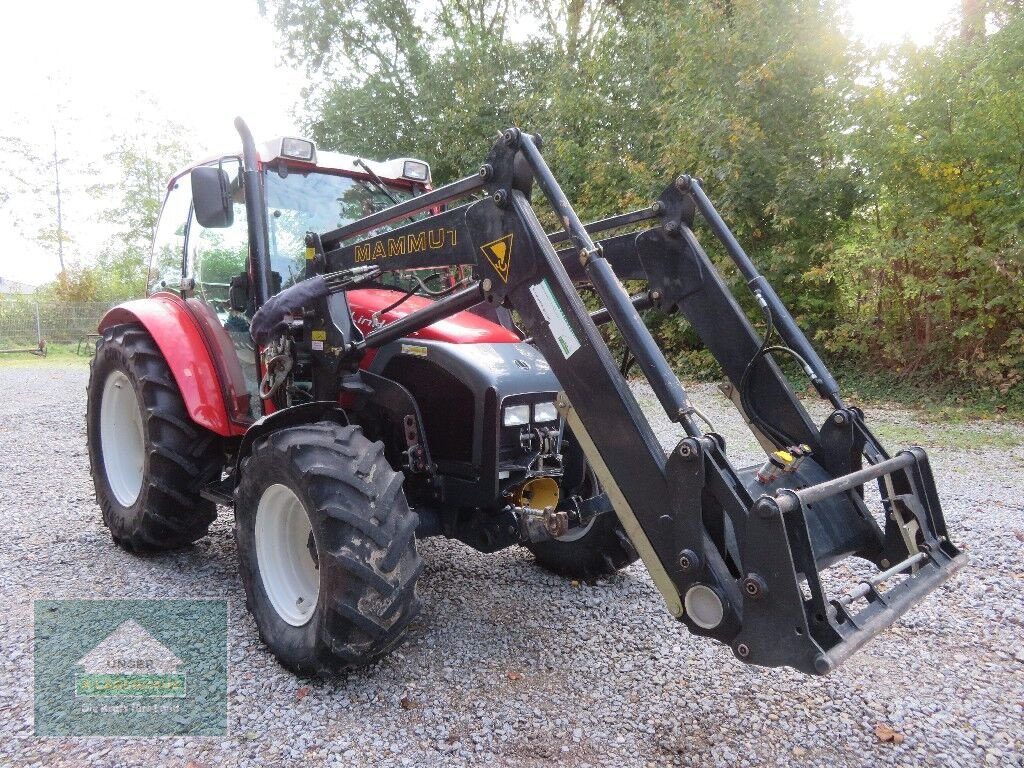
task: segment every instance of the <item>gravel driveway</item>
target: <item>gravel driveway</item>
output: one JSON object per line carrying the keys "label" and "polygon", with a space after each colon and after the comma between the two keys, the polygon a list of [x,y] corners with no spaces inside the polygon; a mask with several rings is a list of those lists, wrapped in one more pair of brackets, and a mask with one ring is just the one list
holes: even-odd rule
{"label": "gravel driveway", "polygon": [[[1000,425],[952,428],[917,421],[904,410],[876,410],[870,420],[884,434],[911,438],[931,447],[938,485],[954,537],[971,552],[972,566],[827,679],[741,665],[728,648],[693,637],[670,618],[642,565],[594,585],[574,584],[540,571],[526,551],[516,548],[486,557],[452,541],[432,540],[420,543],[427,565],[419,587],[425,609],[399,652],[368,670],[332,682],[298,679],[280,668],[260,643],[244,605],[229,514],[223,511],[208,537],[184,552],[139,558],[115,548],[100,520],[89,477],[84,434],[85,368],[32,365],[0,368],[0,443],[5,447],[0,477],[4,530],[0,547],[0,597],[7,609],[0,614],[0,765],[97,765],[202,766],[243,764],[300,765],[427,765],[474,763],[506,765],[809,765],[828,766],[1024,764],[1024,507],[1024,427]],[[229,737],[208,739],[38,739],[33,736],[31,636],[34,598],[142,598],[201,596],[229,599]],[[738,417],[712,387],[703,384],[692,391],[741,461],[755,458]],[[903,735],[902,743],[882,743],[875,733],[880,723]],[[666,422],[656,425],[668,445],[680,438]],[[656,405],[648,390],[637,388],[644,407]]]}

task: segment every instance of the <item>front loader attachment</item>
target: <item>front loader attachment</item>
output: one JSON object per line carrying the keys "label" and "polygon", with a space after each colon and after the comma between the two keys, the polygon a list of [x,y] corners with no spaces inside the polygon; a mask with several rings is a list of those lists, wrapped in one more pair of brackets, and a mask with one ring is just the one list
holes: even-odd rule
{"label": "front loader attachment", "polygon": [[[327,345],[315,357],[314,380],[337,381],[341,359],[389,342],[482,301],[517,313],[531,340],[545,356],[563,386],[557,404],[670,609],[692,632],[727,643],[742,661],[768,666],[790,666],[813,675],[828,673],[964,565],[967,559],[949,540],[927,456],[919,447],[889,455],[869,430],[862,411],[844,404],[835,380],[770,285],[745,254],[694,178],[679,176],[651,206],[584,226],[541,157],[539,138],[510,128],[495,144],[478,173],[328,233],[308,235],[307,273],[324,274],[371,266],[394,270],[468,264],[476,281],[448,298],[353,341],[336,328],[326,327]],[[765,463],[738,469],[728,460],[724,438],[701,427],[702,419],[638,313],[646,308],[682,313],[724,370],[729,395],[766,451]],[[680,424],[687,436],[667,454],[657,438],[596,326],[612,321],[670,419]],[[734,261],[764,315],[765,333],[756,332],[692,231],[698,211]],[[781,355],[794,358],[833,411],[821,426],[813,424],[776,362]],[[546,234],[529,201],[536,183],[564,229]],[[583,283],[593,288],[604,308],[590,314],[575,288]],[[644,290],[629,297],[622,280],[645,282]],[[487,194],[451,208],[452,203],[483,192]],[[619,231],[595,242],[592,236]]]}

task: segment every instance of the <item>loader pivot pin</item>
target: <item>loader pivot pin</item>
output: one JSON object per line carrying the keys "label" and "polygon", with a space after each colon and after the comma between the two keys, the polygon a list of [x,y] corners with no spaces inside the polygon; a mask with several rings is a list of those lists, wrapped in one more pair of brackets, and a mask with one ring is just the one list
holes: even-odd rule
{"label": "loader pivot pin", "polygon": [[721,622],[724,616],[724,607],[721,599],[715,591],[709,587],[702,584],[695,584],[687,590],[684,600],[684,606],[686,613],[695,624],[703,629],[710,630],[716,628]]}

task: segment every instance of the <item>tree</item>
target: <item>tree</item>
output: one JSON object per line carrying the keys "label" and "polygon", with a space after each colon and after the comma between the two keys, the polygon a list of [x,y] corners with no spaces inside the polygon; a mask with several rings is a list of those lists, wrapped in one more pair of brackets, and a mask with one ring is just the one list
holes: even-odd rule
{"label": "tree", "polygon": [[147,121],[141,119],[134,124],[132,131],[115,137],[113,149],[104,155],[104,168],[98,171],[105,174],[109,180],[92,186],[89,191],[95,199],[107,202],[107,206],[101,213],[101,219],[116,226],[111,243],[96,255],[96,268],[102,275],[100,293],[109,300],[143,295],[147,285],[149,255],[168,178],[188,162],[191,152],[184,129],[180,125],[166,121]]}
{"label": "tree", "polygon": [[1020,223],[1024,218],[1024,81],[1024,16],[1008,5],[1000,27],[988,35],[959,36],[933,48],[900,47],[883,55],[886,75],[863,87],[855,107],[863,117],[852,148],[859,163],[869,170],[864,179],[871,203],[862,210],[844,246],[837,250],[830,269],[845,276],[846,318],[836,329],[832,344],[903,374],[971,381],[1008,391],[1024,378],[1024,257]]}
{"label": "tree", "polygon": [[65,249],[74,243],[65,226],[64,215],[68,185],[61,183],[61,173],[69,161],[60,151],[60,134],[58,124],[64,111],[61,104],[57,108],[57,119],[50,127],[52,141],[36,144],[16,136],[2,136],[0,142],[5,148],[7,164],[0,183],[0,207],[8,207],[10,223],[30,240],[56,255],[62,275],[66,269]]}
{"label": "tree", "polygon": [[[697,174],[739,238],[806,328],[838,358],[931,379],[963,379],[1009,389],[1024,377],[1021,223],[1024,218],[1023,25],[1021,0],[963,0],[959,27],[933,47],[862,51],[841,33],[842,0],[440,0],[425,6],[403,0],[268,0],[267,8],[286,41],[288,56],[325,82],[307,93],[308,125],[320,144],[375,157],[414,155],[429,159],[439,184],[473,171],[498,128],[516,124],[544,135],[544,155],[582,216],[591,218],[649,203],[676,173]],[[655,329],[671,355],[688,360],[695,341],[678,318],[662,318]]]}

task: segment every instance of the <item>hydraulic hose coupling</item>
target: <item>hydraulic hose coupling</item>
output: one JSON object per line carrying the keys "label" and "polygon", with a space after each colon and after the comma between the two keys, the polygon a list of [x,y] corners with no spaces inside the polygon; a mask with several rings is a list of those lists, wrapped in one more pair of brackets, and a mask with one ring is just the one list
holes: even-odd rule
{"label": "hydraulic hose coupling", "polygon": [[784,474],[790,474],[796,471],[807,456],[811,454],[811,449],[806,443],[795,446],[791,446],[785,449],[774,451],[767,459],[757,472],[756,477],[759,483],[766,485],[772,483]]}

